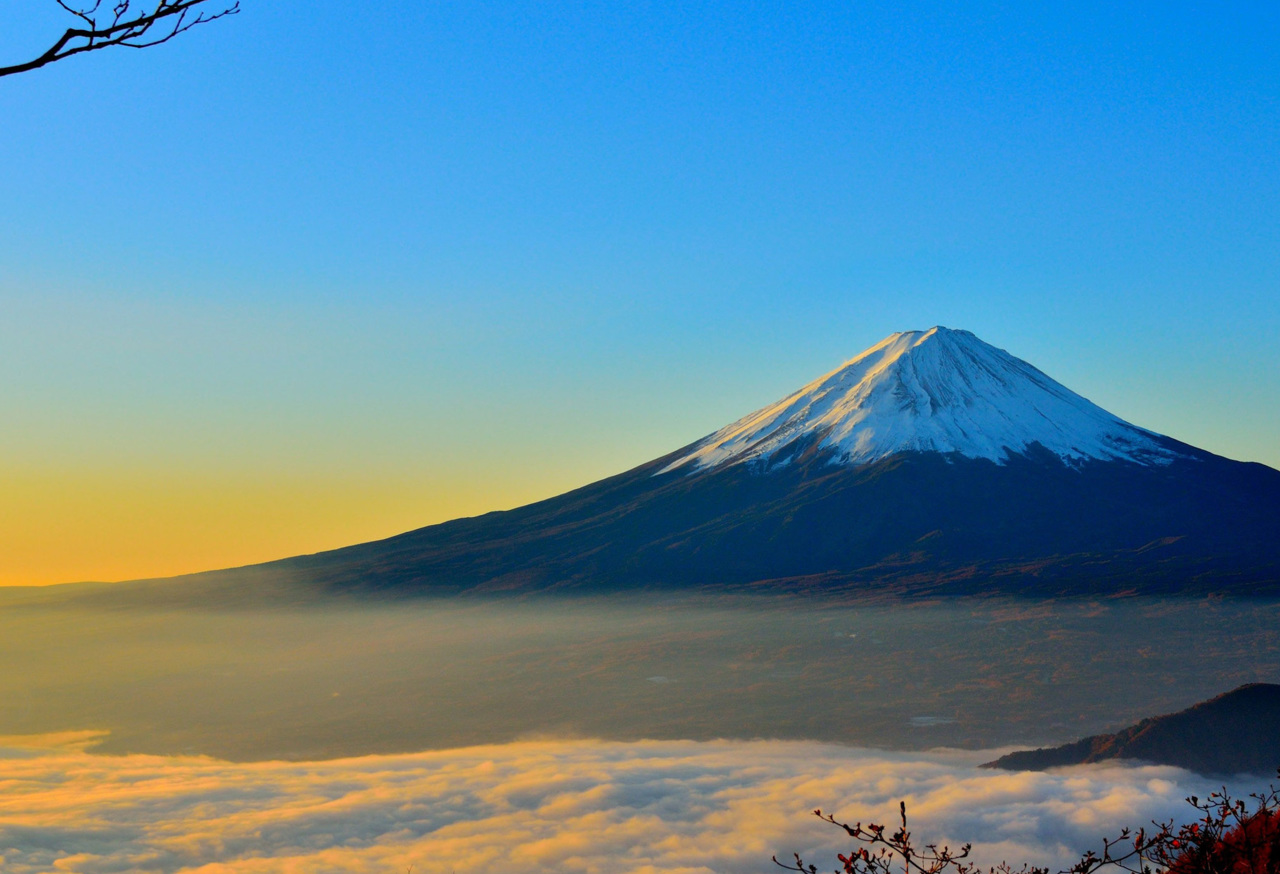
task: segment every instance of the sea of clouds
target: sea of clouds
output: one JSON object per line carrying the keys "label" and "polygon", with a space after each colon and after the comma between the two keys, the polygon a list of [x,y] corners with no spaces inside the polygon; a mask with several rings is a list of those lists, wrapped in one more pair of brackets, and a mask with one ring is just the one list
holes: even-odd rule
{"label": "sea of clouds", "polygon": [[[1046,773],[1010,773],[977,768],[993,752],[894,753],[807,742],[753,741],[674,742],[534,741],[442,751],[309,762],[232,763],[204,757],[93,754],[93,732],[55,736],[0,739],[0,865],[6,874],[45,872],[199,872],[205,874],[240,872],[360,872],[434,874],[573,872],[768,872],[795,850],[827,871],[834,868],[841,832],[811,815],[817,806],[847,820],[891,821],[905,799],[914,832],[924,842],[974,843],[979,860],[1067,864],[1122,826],[1187,815],[1186,794],[1206,794],[1215,784],[1172,767],[1087,766]],[[1238,794],[1258,787],[1234,784]]]}

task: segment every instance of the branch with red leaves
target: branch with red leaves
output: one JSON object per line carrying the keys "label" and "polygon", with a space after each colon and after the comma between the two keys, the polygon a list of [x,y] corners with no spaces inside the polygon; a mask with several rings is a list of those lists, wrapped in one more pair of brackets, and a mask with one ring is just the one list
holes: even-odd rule
{"label": "branch with red leaves", "polygon": [[[1186,800],[1199,814],[1196,821],[1175,828],[1173,822],[1153,823],[1153,831],[1123,829],[1116,838],[1103,840],[1102,852],[1088,851],[1076,864],[1058,874],[1097,874],[1103,869],[1139,874],[1280,874],[1280,791],[1273,787],[1265,793],[1251,795],[1254,804],[1232,799],[1225,788],[1202,800],[1193,795]],[[1007,863],[984,869],[968,861],[972,846],[968,843],[958,850],[932,844],[916,847],[908,828],[905,802],[900,803],[900,827],[891,833],[885,825],[841,822],[817,809],[813,812],[822,820],[840,828],[855,842],[848,854],[837,854],[840,865],[835,874],[1039,874],[1050,874],[1047,868],[1024,865],[1016,870]],[[802,874],[817,874],[818,868],[794,854],[795,865],[773,860],[780,868]]]}

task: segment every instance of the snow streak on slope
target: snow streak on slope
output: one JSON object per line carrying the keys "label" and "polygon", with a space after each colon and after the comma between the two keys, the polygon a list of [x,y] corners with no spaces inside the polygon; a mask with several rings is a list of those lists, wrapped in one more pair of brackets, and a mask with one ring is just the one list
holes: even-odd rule
{"label": "snow streak on slope", "polygon": [[663,472],[691,463],[696,469],[755,459],[771,465],[789,462],[793,450],[812,446],[833,450],[839,463],[865,464],[904,451],[951,453],[1005,463],[1011,453],[1023,453],[1037,443],[1071,465],[1087,459],[1118,460],[1150,465],[1169,463],[1177,454],[1157,441],[1157,435],[1125,422],[1059,384],[1029,364],[965,331],[936,327],[929,330],[897,333],[789,396],[726,427],[704,439],[689,453],[665,467]]}

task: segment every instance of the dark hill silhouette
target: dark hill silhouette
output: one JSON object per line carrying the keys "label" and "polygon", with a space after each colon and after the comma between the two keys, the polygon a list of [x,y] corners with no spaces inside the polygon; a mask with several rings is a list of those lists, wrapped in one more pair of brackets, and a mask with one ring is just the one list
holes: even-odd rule
{"label": "dark hill silhouette", "polygon": [[1042,770],[1053,767],[1118,759],[1131,759],[1186,768],[1204,774],[1230,774],[1243,773],[1274,774],[1280,766],[1280,685],[1252,683],[1175,713],[1147,719],[1115,733],[1093,736],[1060,747],[1010,753],[984,766],[1012,770]]}

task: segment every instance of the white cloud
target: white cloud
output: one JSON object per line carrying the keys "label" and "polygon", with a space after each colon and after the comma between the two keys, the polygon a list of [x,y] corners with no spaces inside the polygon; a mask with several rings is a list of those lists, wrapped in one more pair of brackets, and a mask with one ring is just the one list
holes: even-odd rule
{"label": "white cloud", "polygon": [[1046,774],[991,772],[974,767],[991,753],[890,753],[803,742],[653,742],[547,741],[318,762],[231,763],[205,758],[94,755],[65,735],[54,749],[10,747],[0,758],[0,869],[15,874],[42,872],[294,872],[405,872],[545,872],[757,872],[771,870],[770,855],[786,858],[795,849],[823,868],[843,846],[838,832],[809,813],[816,806],[851,820],[891,820],[899,799],[906,799],[916,836],[958,844],[974,840],[982,860],[1065,864],[1118,828],[1185,813],[1184,795],[1207,792],[1211,784],[1177,769],[1160,767],[1087,767]]}

